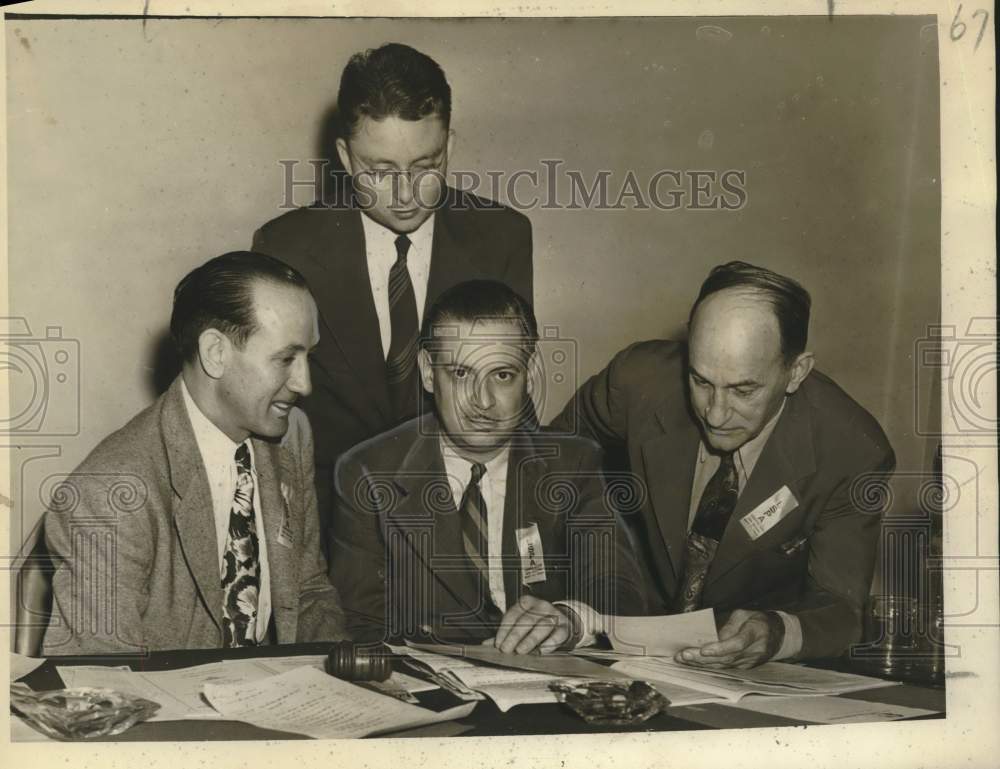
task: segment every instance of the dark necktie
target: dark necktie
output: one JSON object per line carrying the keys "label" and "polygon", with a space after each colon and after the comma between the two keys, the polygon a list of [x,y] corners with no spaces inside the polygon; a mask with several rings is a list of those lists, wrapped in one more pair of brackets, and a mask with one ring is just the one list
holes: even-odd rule
{"label": "dark necktie", "polygon": [[694,611],[700,608],[704,582],[727,524],[735,508],[739,493],[738,478],[733,453],[722,454],[719,467],[706,486],[701,498],[692,527],[687,539],[683,580],[675,604],[675,611],[680,612]]}
{"label": "dark necktie", "polygon": [[235,456],[237,471],[237,483],[230,515],[228,533],[224,552],[221,584],[224,596],[223,613],[224,647],[257,646],[256,631],[260,576],[259,569],[259,544],[255,523],[253,502],[254,486],[248,445],[245,441],[237,449]]}
{"label": "dark necktie", "polygon": [[407,256],[411,243],[407,235],[399,235],[396,239],[397,259],[390,270],[388,283],[391,335],[390,346],[386,360],[387,378],[396,421],[402,421],[415,415],[417,410],[417,385],[416,362],[418,343],[418,319],[415,295],[407,266]]}
{"label": "dark necktie", "polygon": [[480,587],[480,595],[485,598],[480,607],[482,616],[490,622],[499,621],[499,611],[493,602],[489,588],[488,569],[488,540],[487,507],[481,491],[480,482],[487,469],[480,463],[474,463],[471,469],[470,478],[462,497],[459,511],[464,549],[477,575],[477,583]]}

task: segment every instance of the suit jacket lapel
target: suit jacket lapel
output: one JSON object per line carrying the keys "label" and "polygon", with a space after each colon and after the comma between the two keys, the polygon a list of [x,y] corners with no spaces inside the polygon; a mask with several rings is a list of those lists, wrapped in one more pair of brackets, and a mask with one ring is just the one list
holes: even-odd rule
{"label": "suit jacket lapel", "polygon": [[502,525],[502,549],[504,590],[508,609],[519,599],[522,589],[520,555],[516,539],[516,530],[538,522],[531,512],[534,508],[531,495],[541,488],[539,484],[546,466],[543,458],[536,453],[528,435],[514,437],[509,454]]}
{"label": "suit jacket lapel", "polygon": [[360,380],[372,390],[375,406],[387,420],[391,417],[391,408],[379,327],[368,271],[361,211],[317,210],[309,212],[317,221],[316,248],[310,254],[311,259],[303,264],[305,276],[316,299],[324,327],[321,334],[321,345],[332,343],[337,345]]}
{"label": "suit jacket lapel", "polygon": [[701,436],[686,410],[666,405],[655,412],[663,432],[642,444],[643,463],[655,520],[669,556],[675,580],[680,577],[686,545],[692,481]]}
{"label": "suit jacket lapel", "polygon": [[[393,481],[405,498],[386,516],[385,524],[403,533],[402,542],[419,541],[418,534],[430,524],[432,528],[433,563],[424,562],[424,566],[440,586],[471,611],[478,606],[478,587],[466,564],[459,517],[449,485],[437,435],[437,424],[433,417],[425,417],[420,423],[417,438],[404,459]],[[414,550],[416,557],[422,560],[422,554]],[[444,568],[445,564],[453,564],[454,568]],[[407,537],[407,533],[414,535],[412,539]]]}
{"label": "suit jacket lapel", "polygon": [[286,505],[281,489],[282,478],[293,478],[293,469],[286,466],[287,454],[274,442],[253,439],[255,468],[259,485],[259,492],[267,549],[271,604],[279,642],[291,642],[296,637],[297,623],[297,588],[289,577],[297,572],[293,559],[294,549],[281,544],[278,537]]}
{"label": "suit jacket lapel", "polygon": [[217,625],[221,630],[223,597],[218,544],[215,526],[213,502],[206,474],[180,388],[181,378],[177,377],[166,394],[161,418],[162,432],[168,460],[171,485],[177,498],[174,508],[174,519],[184,558],[204,605]]}
{"label": "suit jacket lapel", "polygon": [[794,394],[786,402],[784,411],[764,448],[729,521],[706,580],[706,585],[711,584],[748,557],[755,550],[772,546],[787,538],[787,525],[796,515],[794,511],[754,541],[740,523],[740,519],[753,510],[786,485],[797,499],[801,499],[797,482],[803,477],[816,471],[810,425]]}
{"label": "suit jacket lapel", "polygon": [[475,258],[476,254],[468,251],[464,252],[454,233],[446,205],[435,213],[430,270],[429,272],[425,311],[430,308],[430,304],[447,289],[469,272],[469,262]]}

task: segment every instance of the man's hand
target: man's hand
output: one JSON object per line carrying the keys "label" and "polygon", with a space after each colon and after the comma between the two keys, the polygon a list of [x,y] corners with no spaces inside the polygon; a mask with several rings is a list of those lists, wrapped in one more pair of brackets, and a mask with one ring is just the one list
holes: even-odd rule
{"label": "man's hand", "polygon": [[674,658],[679,662],[718,668],[730,667],[744,669],[754,667],[772,658],[780,648],[784,635],[784,625],[780,616],[773,612],[766,613],[757,611],[735,610],[719,632],[719,641],[705,645],[700,648],[691,647],[681,650]]}
{"label": "man's hand", "polygon": [[544,654],[554,651],[566,643],[576,634],[574,623],[570,618],[569,610],[530,595],[525,595],[506,611],[495,636],[482,643],[493,644],[496,648],[505,653],[525,654],[538,651]]}

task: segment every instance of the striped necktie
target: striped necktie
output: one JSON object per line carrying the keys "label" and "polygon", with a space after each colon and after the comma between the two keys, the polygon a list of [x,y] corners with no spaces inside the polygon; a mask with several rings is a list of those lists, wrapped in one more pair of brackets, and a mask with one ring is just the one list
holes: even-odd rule
{"label": "striped necktie", "polygon": [[223,556],[221,583],[224,595],[223,614],[224,647],[257,646],[256,629],[260,578],[259,545],[255,522],[253,501],[254,485],[248,444],[245,440],[236,450],[237,481],[229,522],[226,545]]}
{"label": "striped necktie", "polygon": [[675,604],[675,612],[690,612],[700,608],[705,579],[727,524],[735,508],[739,493],[738,476],[732,452],[722,455],[720,465],[704,490],[687,540],[683,580]]}
{"label": "striped necktie", "polygon": [[486,471],[485,465],[475,462],[471,468],[470,478],[462,497],[459,511],[464,549],[478,576],[477,582],[480,587],[480,594],[483,598],[480,608],[487,619],[491,622],[499,621],[499,611],[493,602],[489,588],[488,569],[487,507],[481,491],[480,483]]}
{"label": "striped necktie", "polygon": [[388,284],[391,335],[390,346],[386,361],[387,378],[396,421],[402,421],[413,416],[417,410],[417,379],[416,362],[418,343],[418,317],[415,295],[407,265],[407,255],[412,241],[405,235],[399,235],[395,240],[397,259],[390,270]]}

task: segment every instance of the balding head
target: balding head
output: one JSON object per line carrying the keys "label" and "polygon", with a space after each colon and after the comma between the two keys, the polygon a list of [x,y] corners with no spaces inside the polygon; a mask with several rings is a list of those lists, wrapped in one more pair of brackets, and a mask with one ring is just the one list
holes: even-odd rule
{"label": "balding head", "polygon": [[718,292],[730,289],[743,289],[754,292],[770,306],[779,328],[782,353],[787,365],[806,349],[811,303],[809,293],[797,281],[765,268],[739,261],[733,261],[713,268],[702,285],[697,299],[692,307],[690,321],[695,311],[704,300]]}
{"label": "balding head", "polygon": [[688,378],[692,404],[707,444],[718,452],[734,451],[758,435],[780,408],[785,395],[795,392],[813,367],[812,353],[801,352],[788,363],[783,352],[781,328],[769,297],[756,288],[737,287],[718,290],[704,297],[696,306],[691,317],[689,336]]}

